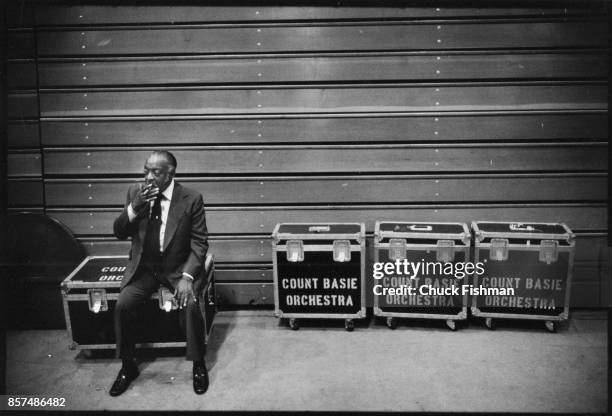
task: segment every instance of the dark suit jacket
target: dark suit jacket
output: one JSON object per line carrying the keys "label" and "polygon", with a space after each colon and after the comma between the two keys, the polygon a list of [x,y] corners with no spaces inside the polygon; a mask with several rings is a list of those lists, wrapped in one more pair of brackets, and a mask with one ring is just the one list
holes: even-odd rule
{"label": "dark suit jacket", "polygon": [[[176,180],[167,218],[163,246],[162,276],[176,289],[183,272],[188,273],[195,278],[194,287],[202,287],[202,274],[208,248],[205,212],[202,196],[198,192],[182,186]],[[121,288],[128,284],[139,266],[142,257],[144,240],[148,221],[149,210],[145,209],[130,224],[127,209],[128,205],[134,200],[140,184],[133,184],[128,190],[126,203],[124,209],[114,222],[114,233],[117,238],[124,240],[131,237],[132,241],[128,264],[121,284]]]}

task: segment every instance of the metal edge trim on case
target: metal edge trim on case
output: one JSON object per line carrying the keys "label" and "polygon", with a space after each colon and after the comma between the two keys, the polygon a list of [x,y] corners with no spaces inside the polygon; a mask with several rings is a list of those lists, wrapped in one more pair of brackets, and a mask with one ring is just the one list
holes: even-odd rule
{"label": "metal edge trim on case", "polygon": [[[280,308],[278,294],[278,267],[276,255],[273,255],[273,273],[274,295],[274,306],[275,304],[274,315],[278,318],[302,318],[345,319],[366,318],[365,293],[365,259],[366,255],[365,238],[365,223],[324,223],[328,225],[360,225],[361,229],[360,236],[362,237],[358,246],[351,245],[351,251],[357,251],[361,252],[360,260],[361,266],[361,307],[359,311],[354,314],[323,314],[301,313],[285,313]],[[287,238],[296,239],[304,235],[292,234],[278,234],[278,229],[282,225],[311,225],[314,223],[278,223],[273,232],[272,249],[273,253],[286,251],[284,247],[277,245],[279,241]],[[327,239],[347,238],[346,235],[353,236],[356,234],[324,234],[314,235],[314,238],[309,234],[310,239],[321,239],[323,235]],[[354,247],[360,247],[356,250],[353,250]],[[329,249],[334,246],[328,245]]]}
{"label": "metal edge trim on case", "polygon": [[[379,296],[373,295],[374,299],[374,316],[387,317],[419,318],[426,319],[450,319],[467,320],[467,311],[470,301],[469,297],[466,292],[462,297],[462,303],[461,310],[455,315],[430,313],[408,312],[392,312],[384,311],[379,305]],[[465,260],[466,262],[470,260],[470,247],[465,247],[464,249],[459,251],[459,252],[463,251]],[[375,251],[375,261],[379,260],[378,251]],[[437,246],[430,246],[434,248]]]}
{"label": "metal edge trim on case", "polygon": [[[331,252],[333,248],[333,245],[303,245],[303,252],[313,252],[320,251]],[[357,252],[361,251],[361,246],[359,245],[351,244],[350,246],[351,252]],[[287,250],[286,245],[278,245],[275,251],[278,252],[286,252]]]}

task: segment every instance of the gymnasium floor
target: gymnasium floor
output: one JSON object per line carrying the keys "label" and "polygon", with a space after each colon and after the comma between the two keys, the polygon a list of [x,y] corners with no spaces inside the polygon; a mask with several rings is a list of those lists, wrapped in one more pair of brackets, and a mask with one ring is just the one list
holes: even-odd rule
{"label": "gymnasium floor", "polygon": [[107,394],[120,365],[110,352],[99,352],[88,358],[83,353],[69,350],[65,331],[29,331],[9,332],[7,338],[7,394],[31,395],[66,398],[67,410],[307,410],[330,411],[545,412],[581,413],[606,412],[608,407],[607,313],[603,311],[573,311],[569,322],[555,334],[547,332],[541,322],[499,321],[497,331],[489,331],[477,320],[453,333],[440,321],[401,321],[395,332],[373,319],[357,324],[354,332],[346,332],[341,321],[303,322],[299,331],[291,331],[285,322],[279,323],[270,310],[219,312],[207,356],[211,385],[205,396],[194,395],[191,385],[191,364],[181,358],[181,349],[143,350],[140,376],[121,397],[113,398]]}

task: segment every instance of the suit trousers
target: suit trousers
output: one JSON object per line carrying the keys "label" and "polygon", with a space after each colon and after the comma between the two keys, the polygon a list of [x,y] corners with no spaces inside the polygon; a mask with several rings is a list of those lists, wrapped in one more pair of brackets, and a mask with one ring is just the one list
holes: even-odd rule
{"label": "suit trousers", "polygon": [[[135,336],[138,332],[138,323],[147,318],[142,315],[145,304],[163,283],[150,269],[143,267],[139,267],[135,274],[127,285],[121,290],[115,307],[114,318],[114,326],[118,357],[124,359],[132,359],[135,355]],[[179,324],[186,337],[186,359],[193,361],[203,360],[205,355],[204,326],[203,318],[199,304],[190,297],[186,308],[181,309],[179,315]],[[166,285],[170,287],[166,280]]]}

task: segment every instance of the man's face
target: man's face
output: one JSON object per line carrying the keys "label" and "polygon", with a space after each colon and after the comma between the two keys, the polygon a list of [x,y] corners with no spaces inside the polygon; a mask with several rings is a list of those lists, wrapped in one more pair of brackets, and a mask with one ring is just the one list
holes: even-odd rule
{"label": "man's face", "polygon": [[163,155],[153,154],[147,160],[144,167],[145,181],[146,184],[151,184],[155,187],[159,188],[159,192],[163,192],[169,185],[174,175],[173,168]]}

